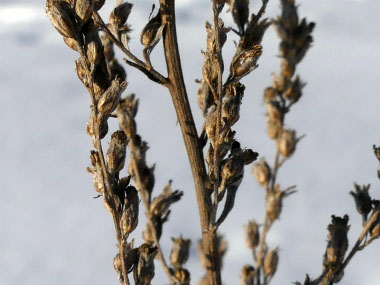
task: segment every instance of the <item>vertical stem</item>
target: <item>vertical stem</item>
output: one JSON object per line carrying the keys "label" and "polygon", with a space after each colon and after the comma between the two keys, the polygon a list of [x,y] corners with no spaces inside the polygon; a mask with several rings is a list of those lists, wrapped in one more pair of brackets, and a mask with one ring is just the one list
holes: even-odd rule
{"label": "vertical stem", "polygon": [[182,71],[176,35],[174,0],[160,0],[160,6],[163,23],[165,27],[163,35],[165,54],[168,72],[168,81],[166,84],[170,92],[177,115],[178,120],[181,128],[193,175],[196,191],[203,238],[203,247],[207,258],[207,274],[209,284],[220,285],[221,281],[218,251],[216,243],[216,234],[208,229],[210,218],[211,200],[209,191],[206,187],[206,170],[202,151],[187,95],[184,81]]}

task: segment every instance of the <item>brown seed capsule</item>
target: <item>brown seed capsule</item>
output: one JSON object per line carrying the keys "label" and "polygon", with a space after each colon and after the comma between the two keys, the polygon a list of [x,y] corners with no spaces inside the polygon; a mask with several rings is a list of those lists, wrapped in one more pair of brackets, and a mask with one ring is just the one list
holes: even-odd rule
{"label": "brown seed capsule", "polygon": [[123,131],[118,130],[112,134],[111,139],[110,145],[106,155],[107,163],[108,168],[111,174],[114,174],[120,172],[124,166],[126,155],[126,147],[128,143],[128,140],[126,136]]}
{"label": "brown seed capsule", "polygon": [[113,261],[114,268],[117,273],[119,277],[120,280],[122,277],[122,261],[120,255],[120,253],[116,253],[118,254],[114,257],[114,263]]}
{"label": "brown seed capsule", "polygon": [[151,284],[151,280],[152,280],[155,274],[155,272],[154,259],[158,252],[157,248],[156,247],[152,247],[148,244],[144,243],[146,244],[141,245],[138,250],[139,256],[137,263],[137,264],[134,268],[134,277],[136,284],[142,284],[146,285]]}
{"label": "brown seed capsule", "polygon": [[75,51],[79,52],[80,50],[80,46],[78,42],[78,41],[73,38],[71,38],[63,37],[63,39],[67,46],[68,46]]}
{"label": "brown seed capsule", "polygon": [[269,102],[271,103],[266,104],[267,110],[267,115],[270,121],[278,121],[282,122],[284,113],[281,108],[278,102],[274,101]]}
{"label": "brown seed capsule", "polygon": [[264,91],[264,95],[263,99],[264,103],[268,104],[272,102],[275,102],[277,98],[277,90],[272,87],[267,87]]}
{"label": "brown seed capsule", "polygon": [[284,191],[280,191],[280,185],[276,184],[274,188],[267,193],[266,201],[266,205],[267,215],[270,221],[272,222],[276,220],[280,215],[282,208],[282,199],[296,192],[296,190],[294,190],[294,187],[290,187],[290,188]]}
{"label": "brown seed capsule", "polygon": [[302,90],[305,85],[300,79],[298,75],[295,80],[294,80],[286,91],[285,94],[285,98],[289,100],[290,102],[294,103],[298,101],[302,95]]}
{"label": "brown seed capsule", "polygon": [[177,238],[171,238],[174,243],[171,252],[170,256],[170,260],[173,266],[176,268],[182,267],[187,261],[189,256],[189,251],[191,243],[191,239],[184,239],[181,237]]}
{"label": "brown seed capsule", "polygon": [[258,44],[249,49],[239,50],[234,57],[231,64],[230,69],[230,75],[226,82],[228,84],[238,81],[243,77],[247,75],[252,71],[258,67],[257,62],[262,53],[262,45]]}
{"label": "brown seed capsule", "polygon": [[102,48],[97,42],[93,41],[89,43],[88,43],[86,47],[87,53],[87,57],[89,60],[91,64],[98,64],[102,58]]}
{"label": "brown seed capsule", "polygon": [[103,175],[99,159],[98,152],[92,150],[90,154],[91,163],[93,167],[92,168],[88,167],[87,171],[92,174],[93,178],[94,187],[97,192],[102,195],[104,194],[104,184]]}
{"label": "brown seed capsule", "polygon": [[355,183],[354,185],[355,189],[355,193],[354,191],[350,191],[349,194],[353,197],[355,202],[356,208],[359,214],[362,215],[363,221],[363,226],[367,220],[368,215],[372,209],[372,200],[368,192],[370,187],[370,184],[361,186]]}
{"label": "brown seed capsule", "polygon": [[267,125],[267,132],[269,137],[274,140],[275,138],[276,140],[281,132],[282,128],[282,122],[277,120],[268,120]]}
{"label": "brown seed capsule", "polygon": [[264,261],[264,271],[266,276],[268,277],[272,277],[275,273],[277,268],[278,260],[278,248],[275,249],[266,253]]}
{"label": "brown seed capsule", "polygon": [[294,74],[296,66],[296,65],[295,61],[288,58],[286,59],[282,59],[281,66],[281,71],[283,75],[289,79],[291,79]]}
{"label": "brown seed capsule", "polygon": [[118,104],[121,93],[126,89],[127,85],[126,81],[122,82],[121,83],[119,79],[116,79],[112,81],[112,85],[103,93],[99,99],[97,106],[99,114],[100,114],[100,118],[103,118],[107,117],[114,111]]}
{"label": "brown seed capsule", "polygon": [[164,26],[162,24],[160,11],[158,11],[157,15],[151,19],[148,23],[144,28],[141,35],[141,42],[144,46],[145,49],[148,50],[148,53],[152,50],[159,41],[161,37]]}
{"label": "brown seed capsule", "polygon": [[251,220],[253,221],[249,221],[247,225],[244,226],[245,232],[245,238],[246,244],[249,249],[254,250],[256,249],[259,243],[259,238],[260,240],[259,233],[259,227],[255,220]]}
{"label": "brown seed capsule", "polygon": [[288,157],[294,153],[296,146],[297,143],[296,132],[295,130],[286,129],[282,131],[280,139],[278,143],[278,147],[280,152],[284,157]]}
{"label": "brown seed capsule", "polygon": [[255,282],[256,272],[254,267],[249,265],[245,265],[242,270],[241,283],[241,285],[250,285],[255,284]]}
{"label": "brown seed capsule", "polygon": [[75,20],[75,11],[71,8],[70,4],[64,1],[54,0],[47,0],[46,5],[46,12],[51,21],[53,25],[59,33],[65,37],[70,38],[77,38],[77,26]]}
{"label": "brown seed capsule", "polygon": [[91,18],[93,10],[94,5],[93,0],[76,0],[75,12],[78,17],[82,22],[83,23],[85,23]]}
{"label": "brown seed capsule", "polygon": [[271,178],[271,169],[269,165],[267,163],[263,157],[258,164],[257,162],[253,167],[252,170],[253,174],[258,182],[263,186],[265,187],[268,185]]}
{"label": "brown seed capsule", "polygon": [[126,22],[130,14],[133,4],[126,2],[119,5],[115,8],[113,10],[110,15],[109,22],[114,26],[119,27],[123,26]]}
{"label": "brown seed capsule", "polygon": [[76,65],[76,72],[78,77],[81,81],[85,87],[89,88],[89,82],[87,76],[87,75],[89,72],[86,66],[85,59],[82,57],[79,58],[79,59],[75,61]]}
{"label": "brown seed capsule", "polygon": [[279,75],[275,73],[274,72],[272,76],[273,78],[273,87],[280,93],[284,92],[288,85],[289,81],[289,79],[282,74]]}
{"label": "brown seed capsule", "polygon": [[163,190],[162,192],[159,196],[155,197],[151,204],[150,212],[154,215],[159,216],[164,216],[169,210],[170,205],[180,200],[183,195],[183,191],[179,191],[179,190],[172,191],[172,186],[171,188],[172,181],[170,180],[168,184]]}
{"label": "brown seed capsule", "polygon": [[188,270],[183,268],[176,268],[174,274],[174,275],[177,279],[179,283],[175,283],[175,284],[186,285],[190,285],[190,274]]}
{"label": "brown seed capsule", "polygon": [[137,191],[133,186],[128,186],[127,188],[125,201],[124,202],[124,208],[122,216],[120,222],[120,227],[124,235],[128,235],[133,231],[134,231],[137,226],[138,222],[139,206],[139,199]]}

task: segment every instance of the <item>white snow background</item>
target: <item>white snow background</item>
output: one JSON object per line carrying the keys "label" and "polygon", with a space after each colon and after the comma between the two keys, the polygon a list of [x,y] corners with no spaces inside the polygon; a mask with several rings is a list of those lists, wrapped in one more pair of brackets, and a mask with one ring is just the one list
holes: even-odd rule
{"label": "white snow background", "polygon": [[[87,172],[91,142],[86,132],[90,101],[89,96],[76,75],[74,61],[78,56],[64,44],[61,37],[50,24],[44,12],[44,0],[0,0],[0,177],[1,187],[0,210],[0,284],[118,284],[112,263],[116,250],[113,223],[101,200],[95,198],[91,177]],[[380,199],[379,182],[376,176],[377,163],[372,151],[372,144],[380,144],[380,80],[380,26],[379,21],[380,5],[378,1],[300,0],[299,14],[316,23],[313,46],[297,70],[306,84],[303,97],[287,117],[287,125],[306,135],[298,146],[295,154],[280,171],[278,180],[283,187],[296,184],[300,192],[285,200],[280,220],[275,223],[268,237],[270,247],[280,246],[280,263],[272,284],[289,284],[296,280],[303,280],[306,273],[314,277],[320,274],[330,216],[349,214],[351,227],[349,233],[350,247],[361,232],[361,220],[348,193],[353,187],[353,182],[373,184],[370,193]],[[165,226],[161,241],[167,257],[172,243],[170,237],[180,235],[193,239],[191,258],[187,264],[192,273],[192,283],[196,284],[202,274],[195,242],[200,236],[199,221],[192,177],[180,130],[168,92],[137,71],[127,67],[129,85],[126,93],[135,92],[140,99],[138,117],[138,131],[149,143],[148,162],[156,165],[156,195],[171,178],[175,187],[185,191],[184,199],[173,206],[170,220]],[[260,67],[242,81],[247,87],[243,101],[240,120],[236,126],[237,136],[244,147],[252,148],[272,162],[275,146],[266,135],[265,108],[262,103],[262,90],[271,83],[271,73],[279,70],[278,39],[271,27],[263,41],[264,53],[259,61]],[[234,210],[220,229],[230,245],[224,261],[223,284],[239,284],[240,272],[243,265],[253,260],[244,243],[243,226],[250,218],[262,221],[264,213],[264,194],[247,167],[245,178],[238,192]],[[205,20],[211,20],[211,1],[191,0],[177,0],[178,37],[186,83],[198,129],[202,126],[202,117],[197,104],[197,85],[194,80],[201,77],[202,56],[200,50],[205,48]],[[364,251],[357,254],[347,268],[342,284],[353,285],[379,285],[380,242],[376,241]],[[134,30],[131,49],[141,57],[140,32],[147,21],[152,1],[136,1],[129,20]],[[161,44],[153,52],[153,64],[164,74],[165,67]],[[169,284],[157,260],[154,285]],[[233,56],[233,33],[224,51],[226,66]],[[275,17],[279,12],[279,1],[272,0],[269,5],[267,17]],[[132,235],[139,245],[145,222],[142,209],[139,228]],[[102,11],[103,16],[108,15],[114,2],[110,1]],[[226,24],[232,25],[231,14],[225,14]],[[258,9],[259,1],[252,1],[251,8]]]}

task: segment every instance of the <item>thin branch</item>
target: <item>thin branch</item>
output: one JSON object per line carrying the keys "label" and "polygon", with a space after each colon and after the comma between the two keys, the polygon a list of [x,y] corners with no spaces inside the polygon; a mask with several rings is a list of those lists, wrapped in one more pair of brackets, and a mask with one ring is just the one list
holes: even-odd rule
{"label": "thin branch", "polygon": [[[135,56],[118,40],[115,37],[112,33],[108,28],[98,13],[98,12],[94,11],[93,14],[94,18],[96,22],[107,35],[120,49],[123,52],[135,63],[131,66],[133,66],[137,68],[141,71],[148,76],[148,78],[153,80],[154,81],[163,85],[166,85],[167,79],[157,71],[152,68],[152,69],[148,70],[148,66],[142,61],[140,60]],[[127,62],[127,63],[131,65],[131,64]]]}

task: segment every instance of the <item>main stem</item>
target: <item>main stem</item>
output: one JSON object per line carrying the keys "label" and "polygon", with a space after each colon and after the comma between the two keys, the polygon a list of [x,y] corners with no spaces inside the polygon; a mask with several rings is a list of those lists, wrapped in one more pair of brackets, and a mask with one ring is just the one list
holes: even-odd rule
{"label": "main stem", "polygon": [[166,84],[170,92],[177,116],[182,132],[193,175],[198,203],[199,212],[203,238],[202,243],[207,262],[207,274],[209,284],[216,285],[221,284],[221,280],[218,250],[216,242],[216,233],[213,231],[209,231],[210,218],[211,200],[209,191],[206,187],[206,170],[202,151],[187,95],[186,89],[183,77],[180,58],[177,41],[175,19],[175,0],[160,0],[160,6],[163,23],[165,27],[163,35],[165,54],[168,72],[168,81]]}

